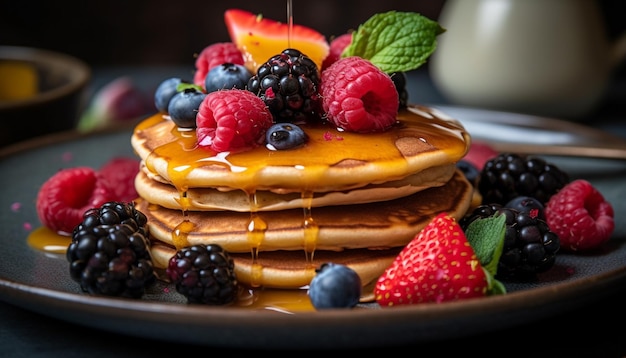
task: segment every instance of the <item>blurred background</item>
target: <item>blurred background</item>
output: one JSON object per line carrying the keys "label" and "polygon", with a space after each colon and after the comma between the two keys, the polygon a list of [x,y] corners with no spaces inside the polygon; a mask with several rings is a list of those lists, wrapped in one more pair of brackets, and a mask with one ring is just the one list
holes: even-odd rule
{"label": "blurred background", "polygon": [[[75,56],[94,66],[127,65],[176,65],[193,63],[193,55],[210,43],[230,40],[222,16],[227,8],[240,8],[278,20],[286,20],[286,0],[249,1],[239,0],[216,1],[180,0],[165,0],[51,1],[39,0],[23,1],[1,0],[0,5],[0,44],[40,47],[67,53]],[[391,10],[419,12],[432,19],[437,19],[445,0],[317,0],[313,1],[293,1],[293,9],[295,22],[312,27],[328,36],[338,35],[355,28],[375,13]],[[626,30],[626,8],[624,0],[588,0],[599,2],[602,6],[610,34],[614,35]]]}
{"label": "blurred background", "polygon": [[[117,78],[132,74],[130,86],[139,85],[146,101],[144,112],[155,110],[150,102],[153,91],[161,80],[175,76],[190,78],[194,70],[195,55],[209,44],[230,40],[223,18],[224,10],[231,8],[240,8],[276,20],[287,22],[287,2],[283,0],[250,1],[238,0],[219,1],[171,0],[46,1],[42,0],[20,1],[0,0],[0,45],[12,45],[42,48],[71,55],[81,59],[93,69],[93,75],[86,93],[86,99],[93,99],[100,89]],[[314,28],[329,38],[354,30],[374,14],[391,10],[418,12],[436,21],[445,5],[445,0],[316,0],[312,1],[293,1],[294,22]],[[614,38],[626,31],[626,0],[588,0],[600,4],[609,37]],[[431,103],[443,100],[436,87],[429,83],[424,90],[412,88],[420,92],[418,98],[412,93],[411,98],[418,103]],[[612,92],[608,108],[621,107],[616,113],[626,116],[626,112],[620,104],[626,100],[626,85],[621,81],[618,90]],[[626,66],[623,62],[612,74],[617,78],[626,79]],[[420,68],[421,80],[428,81],[428,62]],[[119,93],[129,89],[118,86]],[[137,112],[130,111],[127,116],[135,116]],[[541,2],[550,0],[519,0]]]}
{"label": "blurred background", "polygon": [[[240,8],[279,21],[286,21],[286,0],[245,1],[241,0],[214,1],[180,0],[166,0],[48,1],[41,0],[25,1],[3,1],[0,10],[0,43],[48,48],[74,55],[94,66],[127,65],[193,65],[194,55],[213,42],[230,41],[223,18],[224,11],[229,8]],[[314,28],[327,36],[338,35],[355,28],[375,13],[391,10],[419,12],[430,18],[436,18],[440,11],[443,0],[410,1],[402,0],[358,0],[316,0],[312,1],[293,1],[294,22]]]}

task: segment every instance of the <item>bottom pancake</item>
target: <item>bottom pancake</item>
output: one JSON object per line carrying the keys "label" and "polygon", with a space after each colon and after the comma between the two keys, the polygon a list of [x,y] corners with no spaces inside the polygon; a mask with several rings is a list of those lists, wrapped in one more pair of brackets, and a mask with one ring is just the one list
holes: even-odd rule
{"label": "bottom pancake", "polygon": [[[346,265],[355,270],[361,279],[364,289],[362,301],[368,301],[371,293],[366,288],[372,286],[385,269],[389,266],[400,251],[401,247],[383,250],[355,249],[339,251],[316,250],[312,257],[307,257],[304,251],[283,251],[259,252],[255,262],[251,253],[231,253],[235,263],[235,271],[239,282],[250,287],[261,287],[287,289],[301,288],[308,285],[315,275],[315,269],[320,267],[324,262],[332,262]],[[151,250],[155,267],[161,269],[166,269],[169,260],[176,252],[174,248],[155,241]]]}
{"label": "bottom pancake", "polygon": [[[295,209],[267,212],[259,212],[252,223],[256,228],[264,226],[265,230],[251,231],[251,213],[226,211],[188,212],[184,215],[180,210],[168,209],[152,204],[140,198],[136,202],[136,207],[148,217],[148,228],[153,238],[173,247],[180,248],[197,244],[217,243],[231,253],[249,253],[253,250],[259,251],[292,250],[301,251],[305,249],[340,251],[345,249],[368,248],[376,248],[380,249],[403,246],[436,215],[441,212],[447,212],[458,220],[466,213],[472,202],[474,189],[461,172],[457,170],[451,180],[443,186],[430,188],[402,198],[375,203],[311,208],[309,218],[303,209]],[[313,230],[305,230],[305,221],[314,224]]]}

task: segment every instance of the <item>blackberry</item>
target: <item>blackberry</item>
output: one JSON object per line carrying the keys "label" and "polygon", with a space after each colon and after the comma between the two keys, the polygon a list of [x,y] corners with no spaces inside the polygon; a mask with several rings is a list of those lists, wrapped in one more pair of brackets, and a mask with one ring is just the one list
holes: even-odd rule
{"label": "blackberry", "polygon": [[407,108],[409,94],[407,88],[407,81],[406,76],[404,72],[392,72],[390,76],[395,86],[399,96],[399,109]]}
{"label": "blackberry", "polygon": [[506,228],[503,249],[498,265],[496,277],[501,279],[512,278],[520,278],[525,279],[534,277],[538,273],[545,272],[554,265],[560,246],[560,241],[558,235],[550,230],[548,224],[534,215],[511,208],[505,207],[499,204],[484,204],[477,207],[459,221],[461,228],[465,231],[472,222],[480,218],[486,218],[498,214],[506,215]]}
{"label": "blackberry", "polygon": [[224,305],[235,301],[238,294],[238,283],[234,269],[234,262],[228,253],[218,244],[198,244],[178,250],[174,256],[169,261],[166,273],[171,282],[175,284],[177,292],[185,296],[189,303],[198,303],[214,305]]}
{"label": "blackberry", "polygon": [[99,208],[93,208],[86,211],[83,216],[83,221],[74,228],[72,235],[72,240],[67,249],[66,258],[70,264],[69,270],[71,278],[78,283],[83,291],[95,295],[115,296],[133,298],[140,298],[145,292],[145,288],[156,281],[156,277],[153,267],[147,230],[147,217],[135,208],[133,203],[119,202],[106,202]]}
{"label": "blackberry", "polygon": [[318,92],[318,88],[320,81],[320,73],[315,63],[306,55],[295,49],[286,49],[281,53],[274,56],[260,66],[257,71],[248,81],[247,89],[261,98],[268,107],[272,114],[275,122],[304,122],[308,117],[319,115],[321,107],[321,99]]}
{"label": "blackberry", "polygon": [[529,213],[529,215],[538,217],[539,219],[546,220],[545,212],[545,208],[543,204],[537,199],[533,197],[527,196],[520,196],[511,200],[504,205],[506,207],[512,208],[520,211]]}
{"label": "blackberry", "polygon": [[529,196],[538,199],[544,206],[553,195],[566,185],[569,181],[568,175],[557,167],[541,158],[532,156],[524,156],[512,153],[502,153],[486,162],[480,174],[478,189],[482,196],[484,203],[496,203],[504,205],[511,200],[520,196]]}

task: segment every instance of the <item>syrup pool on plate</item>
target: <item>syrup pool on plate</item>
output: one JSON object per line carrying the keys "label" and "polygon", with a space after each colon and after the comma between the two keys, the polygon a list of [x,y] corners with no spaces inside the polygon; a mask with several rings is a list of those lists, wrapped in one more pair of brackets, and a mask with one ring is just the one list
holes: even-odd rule
{"label": "syrup pool on plate", "polygon": [[[285,313],[290,313],[311,311],[315,311],[308,297],[308,293],[306,288],[292,290],[288,290],[261,288],[242,288],[238,300],[234,303],[232,307],[237,308],[255,310],[268,310]],[[42,226],[32,231],[28,237],[27,242],[30,247],[48,254],[52,258],[61,260],[65,260],[65,253],[71,241],[71,237],[58,234],[47,228]],[[68,280],[70,279],[68,267]]]}

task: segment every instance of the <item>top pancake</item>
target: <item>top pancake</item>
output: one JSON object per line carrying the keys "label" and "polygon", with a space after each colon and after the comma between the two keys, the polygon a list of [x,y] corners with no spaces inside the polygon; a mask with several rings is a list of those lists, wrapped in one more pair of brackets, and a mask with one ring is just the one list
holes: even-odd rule
{"label": "top pancake", "polygon": [[206,148],[198,147],[194,130],[179,130],[176,125],[160,113],[145,120],[136,127],[131,139],[132,147],[145,164],[147,170],[160,177],[181,191],[191,188],[215,188],[238,189],[250,192],[265,190],[283,194],[293,192],[323,192],[345,190],[401,179],[428,168],[455,163],[468,152],[471,137],[459,122],[431,108],[420,106],[412,106],[398,113],[398,125],[382,133],[360,134],[340,131],[328,124],[303,124],[302,128],[310,138],[306,145],[289,150],[273,151],[261,146],[251,150],[238,153],[218,153]]}

